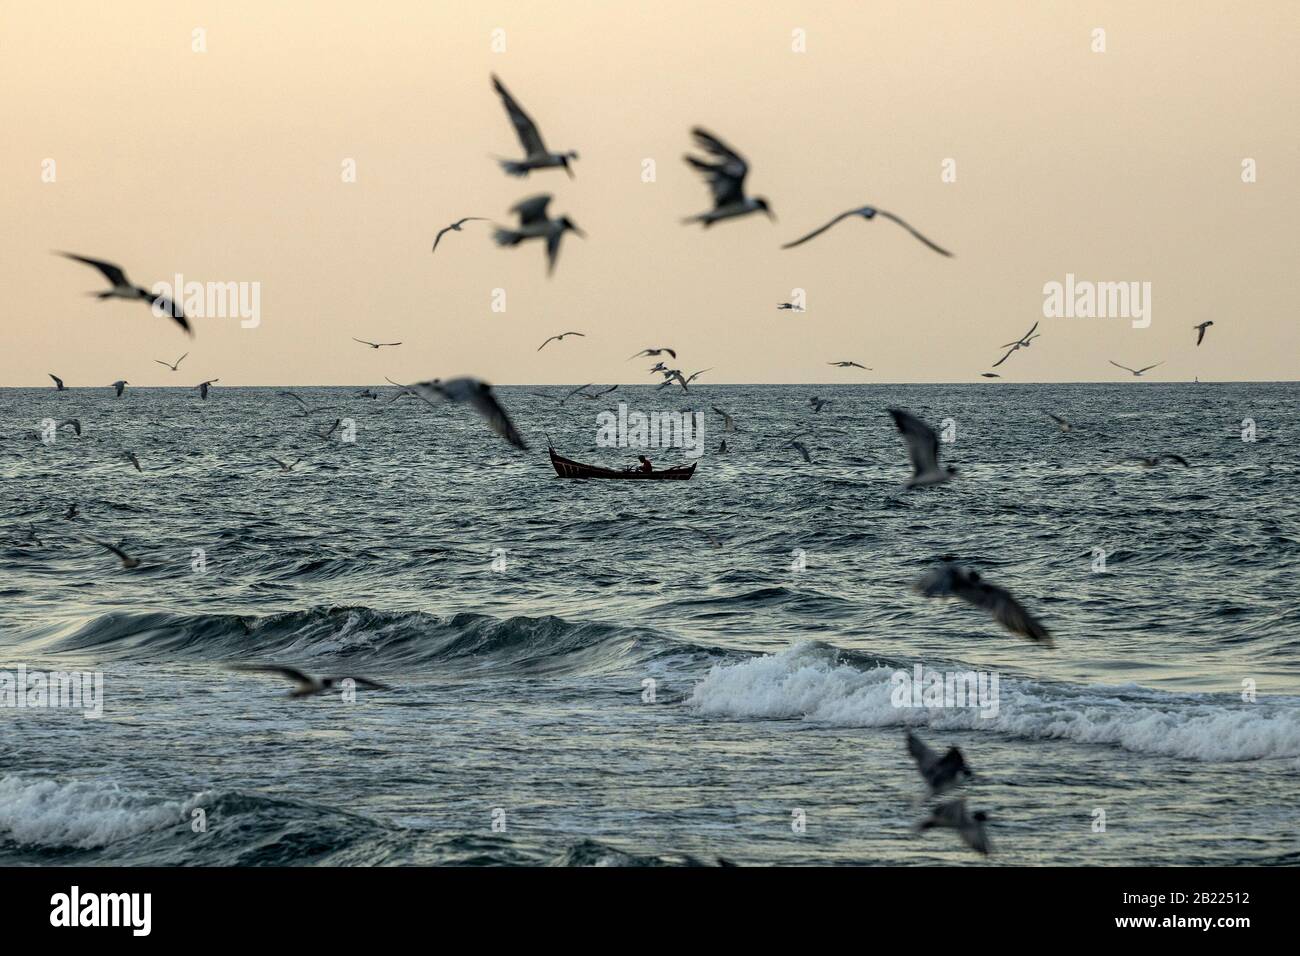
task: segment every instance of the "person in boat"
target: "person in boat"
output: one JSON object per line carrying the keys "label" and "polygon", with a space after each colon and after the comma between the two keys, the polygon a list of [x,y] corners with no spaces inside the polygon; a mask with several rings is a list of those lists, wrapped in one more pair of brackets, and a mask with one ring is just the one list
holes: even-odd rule
{"label": "person in boat", "polygon": [[653,469],[651,461],[643,455],[637,455],[638,459],[641,463],[639,470],[642,472],[649,473],[653,471]]}

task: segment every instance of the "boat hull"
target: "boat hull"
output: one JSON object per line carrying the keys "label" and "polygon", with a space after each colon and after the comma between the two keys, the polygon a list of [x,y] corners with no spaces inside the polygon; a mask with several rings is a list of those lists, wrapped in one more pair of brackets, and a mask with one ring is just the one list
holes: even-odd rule
{"label": "boat hull", "polygon": [[694,473],[697,462],[690,465],[648,472],[633,470],[626,471],[604,468],[574,461],[559,455],[551,448],[550,455],[552,465],[560,478],[579,479],[655,480],[689,480]]}

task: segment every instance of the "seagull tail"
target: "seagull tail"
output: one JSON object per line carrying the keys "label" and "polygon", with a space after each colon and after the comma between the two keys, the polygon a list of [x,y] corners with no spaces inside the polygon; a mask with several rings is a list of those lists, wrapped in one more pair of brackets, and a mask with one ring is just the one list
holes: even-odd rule
{"label": "seagull tail", "polygon": [[494,240],[498,245],[505,246],[515,246],[525,237],[519,232],[502,228],[498,228],[493,235]]}
{"label": "seagull tail", "polygon": [[526,177],[530,170],[526,164],[517,161],[505,159],[499,159],[500,167],[509,175],[519,177]]}

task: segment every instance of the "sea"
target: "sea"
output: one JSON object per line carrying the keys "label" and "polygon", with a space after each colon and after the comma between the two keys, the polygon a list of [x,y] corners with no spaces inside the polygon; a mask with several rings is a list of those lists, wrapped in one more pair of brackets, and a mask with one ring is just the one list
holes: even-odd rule
{"label": "sea", "polygon": [[[151,388],[0,389],[0,865],[1050,865],[1300,865],[1300,394],[1291,383],[1139,383],[1104,384],[834,385],[623,387],[591,400],[560,386],[500,386],[495,393],[531,447],[512,448],[469,405],[428,405],[389,388],[294,387],[301,403],[273,387]],[[953,796],[986,813],[992,855],[977,855],[952,830],[916,830],[934,805],[903,742],[909,729],[939,752],[958,746],[975,775]],[[1052,632],[1052,646],[1026,641],[971,604],[919,596],[913,583],[947,560],[1010,592]],[[939,431],[941,460],[959,470],[948,485],[906,491],[907,453],[887,411],[907,408]],[[682,412],[703,446],[649,448],[598,438],[621,401],[624,413]],[[571,459],[607,466],[698,464],[690,481],[562,480],[553,472],[547,443]],[[293,699],[290,682],[258,665],[382,682]],[[954,695],[912,693],[935,675],[979,675],[982,706]],[[31,675],[84,675],[86,696],[40,695]],[[1135,457],[1181,455],[1147,468]],[[105,543],[141,562],[127,569]]]}

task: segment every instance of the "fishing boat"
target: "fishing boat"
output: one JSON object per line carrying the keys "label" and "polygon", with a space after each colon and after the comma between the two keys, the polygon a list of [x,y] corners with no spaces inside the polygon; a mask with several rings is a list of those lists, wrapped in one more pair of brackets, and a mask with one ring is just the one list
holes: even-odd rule
{"label": "fishing boat", "polygon": [[693,474],[697,463],[648,472],[637,469],[622,470],[605,468],[571,460],[557,454],[553,447],[549,449],[551,461],[558,476],[562,478],[579,479],[628,479],[651,480],[689,480]]}

